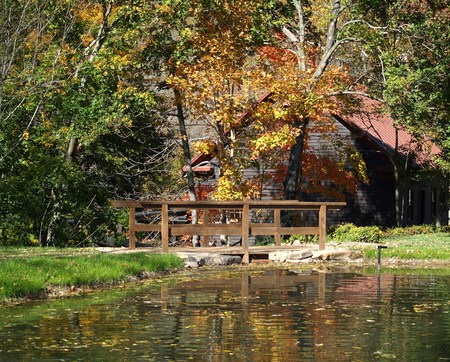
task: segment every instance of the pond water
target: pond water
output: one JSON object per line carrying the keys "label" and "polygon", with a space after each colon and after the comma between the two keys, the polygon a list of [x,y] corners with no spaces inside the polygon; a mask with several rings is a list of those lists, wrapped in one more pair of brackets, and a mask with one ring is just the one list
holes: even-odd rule
{"label": "pond water", "polygon": [[415,270],[400,271],[384,270],[379,275],[375,270],[343,271],[309,271],[265,268],[261,270],[241,270],[199,271],[191,278],[174,282],[161,282],[157,285],[143,284],[130,288],[120,288],[65,300],[41,302],[22,306],[0,308],[0,361],[101,361],[336,361],[450,361],[450,272]]}

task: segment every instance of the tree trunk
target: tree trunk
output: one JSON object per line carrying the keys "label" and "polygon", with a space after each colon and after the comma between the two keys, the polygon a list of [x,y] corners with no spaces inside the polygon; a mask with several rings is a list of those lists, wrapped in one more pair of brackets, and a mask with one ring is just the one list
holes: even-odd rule
{"label": "tree trunk", "polygon": [[407,226],[408,220],[408,214],[407,209],[408,203],[407,199],[408,193],[408,180],[407,175],[402,173],[399,169],[399,161],[395,161],[395,159],[391,160],[394,168],[395,196],[395,225],[398,227],[403,227]]}
{"label": "tree trunk", "polygon": [[290,154],[287,173],[284,183],[284,198],[287,200],[291,200],[298,199],[298,194],[299,186],[302,174],[302,165],[301,158],[304,148],[305,139],[306,135],[306,130],[309,123],[309,119],[307,118],[302,121],[298,119],[295,120],[295,126],[300,128],[300,134],[296,137],[296,142],[290,150]]}
{"label": "tree trunk", "polygon": [[[194,174],[192,168],[191,161],[191,157],[189,144],[188,137],[186,129],[185,120],[180,92],[175,88],[173,89],[174,93],[177,111],[177,115],[181,137],[184,158],[184,162],[186,166],[186,172],[188,184],[189,196],[190,201],[196,201]],[[197,209],[191,210],[192,214],[192,224],[197,224],[198,222]],[[193,242],[193,246],[199,246],[198,236],[194,234],[192,242]]]}
{"label": "tree trunk", "polygon": [[[100,50],[106,40],[111,28],[109,24],[109,16],[111,15],[112,7],[112,3],[103,2],[102,5],[103,12],[102,13],[102,23],[98,31],[97,35],[89,44],[84,50],[84,54],[88,62],[93,62]],[[77,137],[71,134],[65,157],[66,161],[70,163],[75,161],[77,148],[79,141]],[[80,92],[82,92],[86,81],[85,77],[83,77],[80,82]],[[75,71],[75,75],[78,75],[81,65],[80,63]]]}
{"label": "tree trunk", "polygon": [[76,156],[76,153],[78,145],[78,138],[74,137],[76,136],[71,136],[69,142],[68,148],[67,149],[65,158],[68,163],[72,163],[74,160]]}

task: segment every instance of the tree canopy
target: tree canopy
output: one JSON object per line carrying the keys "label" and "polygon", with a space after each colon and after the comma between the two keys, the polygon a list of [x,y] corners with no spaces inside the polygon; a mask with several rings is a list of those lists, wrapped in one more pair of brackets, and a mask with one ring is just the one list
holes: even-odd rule
{"label": "tree canopy", "polygon": [[[220,161],[221,175],[213,197],[221,199],[259,198],[264,183],[272,183],[275,177],[282,177],[285,188],[283,198],[296,198],[303,178],[316,179],[325,177],[315,165],[319,162],[308,150],[308,125],[325,134],[334,132],[329,116],[344,104],[349,111],[358,107],[355,95],[365,94],[382,100],[397,124],[406,127],[419,139],[426,137],[438,144],[444,152],[439,162],[441,169],[449,171],[450,128],[449,123],[449,7],[448,1],[364,0],[190,0],[132,1],[110,0],[4,0],[0,9],[0,244],[65,245],[84,245],[113,231],[115,220],[108,204],[108,198],[177,198],[187,190],[187,184],[180,172],[188,154],[182,152],[181,144],[194,150],[213,154]],[[346,160],[334,165],[333,177],[340,190],[353,190],[357,180],[364,180],[364,165],[355,150],[345,149]],[[242,178],[245,168],[253,168],[258,176],[253,179]],[[180,133],[179,124],[181,110],[186,130]]]}

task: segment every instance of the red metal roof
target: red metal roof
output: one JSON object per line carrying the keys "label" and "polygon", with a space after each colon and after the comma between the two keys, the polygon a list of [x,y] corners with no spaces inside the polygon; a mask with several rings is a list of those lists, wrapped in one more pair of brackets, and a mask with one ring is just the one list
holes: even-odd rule
{"label": "red metal roof", "polygon": [[394,152],[396,145],[400,153],[404,154],[413,153],[416,155],[415,162],[421,165],[432,161],[433,156],[440,155],[442,152],[438,146],[432,142],[428,140],[418,143],[407,130],[398,126],[396,128],[394,120],[382,111],[382,103],[378,101],[365,97],[361,98],[361,111],[356,113],[350,114],[338,115],[338,120],[353,131],[359,133],[360,136],[368,138],[381,148],[384,152]]}
{"label": "red metal roof", "polygon": [[[196,156],[192,158],[191,163],[192,170],[196,173],[203,173],[214,174],[214,167],[208,163],[213,158],[212,155],[200,153],[196,155]],[[187,167],[185,164],[182,168],[183,172],[187,172]]]}

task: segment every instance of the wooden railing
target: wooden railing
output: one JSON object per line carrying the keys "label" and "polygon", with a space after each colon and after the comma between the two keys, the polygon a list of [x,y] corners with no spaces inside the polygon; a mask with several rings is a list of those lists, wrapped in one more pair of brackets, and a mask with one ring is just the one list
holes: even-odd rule
{"label": "wooden railing", "polygon": [[[169,252],[169,236],[194,235],[239,235],[242,239],[242,252],[248,260],[250,244],[249,246],[249,236],[273,235],[277,246],[281,246],[281,236],[286,235],[319,235],[319,249],[324,251],[325,247],[327,210],[337,210],[345,206],[346,202],[307,202],[280,200],[260,201],[146,201],[124,200],[111,200],[111,204],[116,208],[129,208],[129,249],[136,249],[136,232],[151,231],[161,233],[161,242],[162,252]],[[238,222],[232,223],[214,223],[208,222],[209,218],[205,217],[202,224],[180,224],[170,223],[169,212],[175,210],[193,210],[204,210],[206,216],[209,210],[238,210],[242,216]],[[283,226],[281,220],[281,211],[318,211],[318,226]],[[136,209],[160,210],[160,223],[152,224],[136,223]],[[250,219],[251,213],[259,210],[273,210],[273,222],[251,223]]]}

